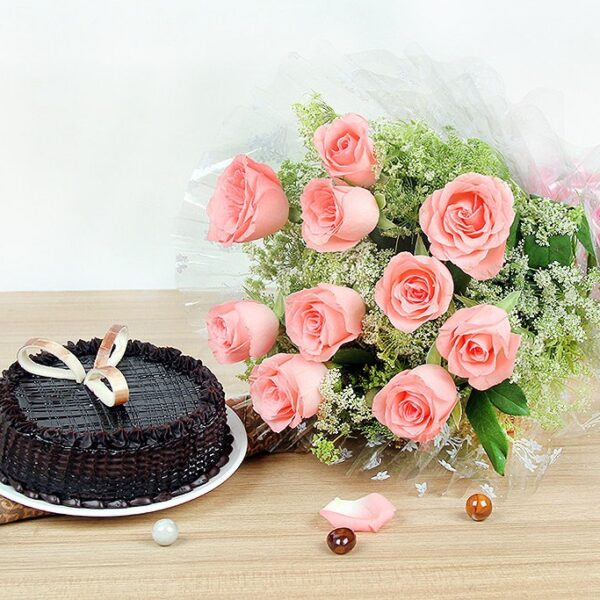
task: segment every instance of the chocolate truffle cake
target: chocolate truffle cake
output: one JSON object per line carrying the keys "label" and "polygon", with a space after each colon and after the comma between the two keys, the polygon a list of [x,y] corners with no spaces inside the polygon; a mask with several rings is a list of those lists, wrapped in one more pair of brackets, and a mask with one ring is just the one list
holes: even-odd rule
{"label": "chocolate truffle cake", "polygon": [[[0,479],[25,495],[52,503],[92,508],[118,508],[159,502],[189,491],[206,482],[227,462],[233,441],[228,428],[223,390],[216,377],[199,361],[169,347],[160,348],[140,341],[128,341],[118,367],[129,388],[129,398],[124,405],[105,406],[87,385],[73,381],[30,374],[16,362],[6,370],[0,380]],[[94,368],[101,341],[96,339],[65,345],[87,371]],[[31,359],[39,365],[57,366],[61,363],[54,355],[43,352]]]}

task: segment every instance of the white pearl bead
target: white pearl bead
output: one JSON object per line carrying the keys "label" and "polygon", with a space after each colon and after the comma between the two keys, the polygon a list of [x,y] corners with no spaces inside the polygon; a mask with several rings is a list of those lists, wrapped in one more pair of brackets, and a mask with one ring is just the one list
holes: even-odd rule
{"label": "white pearl bead", "polygon": [[173,520],[164,518],[166,519],[161,519],[155,522],[152,529],[152,537],[156,543],[162,546],[168,546],[174,543],[178,537],[178,528],[176,524]]}

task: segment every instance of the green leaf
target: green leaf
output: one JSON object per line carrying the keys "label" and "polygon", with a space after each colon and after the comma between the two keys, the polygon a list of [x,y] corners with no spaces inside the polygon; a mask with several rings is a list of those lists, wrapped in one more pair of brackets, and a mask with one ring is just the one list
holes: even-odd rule
{"label": "green leaf", "polygon": [[500,475],[504,475],[507,456],[509,449],[509,439],[504,429],[500,424],[498,420],[496,411],[493,405],[485,393],[474,389],[466,405],[466,414],[478,438],[490,460],[494,468]]}
{"label": "green leaf", "polygon": [[380,387],[376,387],[368,390],[365,395],[365,404],[370,407],[372,406],[374,399],[374,398],[378,392],[383,388]]}
{"label": "green leaf", "polygon": [[387,230],[395,228],[396,226],[393,222],[388,219],[381,213],[377,224],[378,228],[382,230]]}
{"label": "green leaf", "polygon": [[416,242],[414,252],[415,256],[429,256],[429,253],[427,249],[421,236],[417,234],[416,238]]}
{"label": "green leaf", "polygon": [[357,365],[372,364],[376,362],[376,357],[368,351],[360,348],[342,348],[335,353],[331,360],[334,363],[341,365]]}
{"label": "green leaf", "polygon": [[478,305],[478,302],[466,297],[459,294],[455,294],[454,297],[458,300],[466,307],[472,307]]}
{"label": "green leaf", "polygon": [[454,425],[457,430],[460,426],[460,422],[462,418],[463,411],[461,402],[459,400],[455,406],[450,416],[450,419]]}
{"label": "green leaf", "polygon": [[524,250],[528,256],[530,268],[544,268],[554,262],[564,265],[570,265],[573,260],[573,247],[572,240],[569,236],[563,235],[550,236],[548,246],[541,246],[536,243],[534,235],[529,235],[524,237]]}
{"label": "green leaf", "polygon": [[413,244],[410,237],[402,237],[393,234],[398,231],[397,227],[394,224],[394,228],[387,230],[391,233],[387,233],[380,229],[376,228],[369,234],[369,238],[381,249],[390,249],[394,251],[395,254],[403,251],[412,252],[413,248]]}
{"label": "green leaf", "polygon": [[465,273],[458,267],[450,262],[445,263],[451,274],[454,284],[454,291],[458,294],[463,294],[465,291],[471,279],[471,277]]}
{"label": "green leaf", "polygon": [[514,219],[510,229],[509,234],[507,241],[506,247],[507,251],[515,247],[517,241],[520,222],[520,214],[517,212]]}
{"label": "green leaf", "polygon": [[442,358],[438,350],[437,351],[436,343],[434,342],[428,352],[426,359],[426,363],[428,364],[441,365]]}
{"label": "green leaf", "polygon": [[273,307],[273,311],[279,320],[282,321],[284,317],[285,311],[285,298],[279,289],[277,293]]}
{"label": "green leaf", "polygon": [[375,199],[378,206],[380,210],[384,209],[386,205],[386,200],[384,194],[383,194],[379,192],[374,194]]}
{"label": "green leaf", "polygon": [[517,416],[525,416],[529,415],[529,410],[527,404],[527,400],[521,388],[516,384],[506,380],[480,393],[485,395],[495,407],[506,414]]}
{"label": "green leaf", "polygon": [[291,206],[289,210],[289,214],[288,218],[290,222],[295,223],[300,223],[302,222],[301,213],[300,209],[296,207],[292,206]]}
{"label": "green leaf", "polygon": [[516,326],[512,328],[514,332],[520,335],[525,336],[531,336],[532,332],[525,328],[517,326]]}
{"label": "green leaf", "polygon": [[577,238],[585,249],[589,255],[595,256],[595,251],[593,243],[592,236],[590,228],[589,223],[585,214],[582,214],[578,230],[576,234]]}
{"label": "green leaf", "polygon": [[509,314],[517,305],[521,295],[521,291],[516,290],[510,293],[503,299],[496,304],[496,306],[504,310]]}

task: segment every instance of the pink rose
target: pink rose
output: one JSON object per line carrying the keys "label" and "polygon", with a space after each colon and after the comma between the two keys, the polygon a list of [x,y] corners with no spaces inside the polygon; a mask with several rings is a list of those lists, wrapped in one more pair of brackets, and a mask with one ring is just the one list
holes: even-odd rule
{"label": "pink rose", "polygon": [[460,377],[467,378],[472,387],[479,390],[485,390],[509,378],[513,373],[516,355],[522,336],[512,333],[507,312],[496,306],[483,304],[473,307],[460,309],[446,321],[441,328],[436,342],[436,346],[441,355],[448,361],[448,371]]}
{"label": "pink rose", "polygon": [[570,171],[566,176],[564,172],[566,167],[556,164],[552,166],[542,167],[538,169],[535,165],[531,165],[531,174],[525,187],[529,193],[575,205],[580,203],[582,194],[591,195],[597,195],[600,191],[600,173],[591,172],[583,168],[568,167]]}
{"label": "pink rose", "polygon": [[250,393],[254,409],[274,432],[279,432],[288,427],[295,428],[304,419],[315,415],[322,399],[319,389],[322,381],[327,372],[327,368],[323,364],[307,361],[298,355],[280,353],[266,359],[260,364],[254,367],[250,379]]}
{"label": "pink rose", "polygon": [[450,272],[438,259],[426,256],[415,256],[408,252],[401,252],[390,260],[375,288],[375,301],[396,328],[405,333],[411,333],[425,322],[438,318],[447,311],[453,295],[454,285]]}
{"label": "pink rose", "polygon": [[373,195],[364,188],[341,185],[334,185],[331,179],[314,179],[306,186],[301,197],[302,215],[303,220],[302,233],[307,246],[319,252],[337,252],[344,251],[354,246],[375,228],[379,219],[379,208]]}
{"label": "pink rose", "polygon": [[228,245],[260,239],[277,231],[285,225],[288,219],[289,205],[281,185],[274,171],[268,165],[256,162],[246,155],[237,155],[218,179],[215,191],[208,204],[207,211],[209,218],[208,240]]}
{"label": "pink rose", "polygon": [[368,134],[369,125],[367,120],[356,114],[349,114],[335,119],[329,124],[323,125],[316,130],[313,141],[327,171],[332,177],[340,178],[352,184],[365,187],[371,187],[376,181],[374,169],[376,165],[373,143]]}
{"label": "pink rose", "polygon": [[222,364],[240,362],[251,357],[256,358],[267,354],[275,344],[279,329],[279,322],[273,311],[265,305],[258,302],[247,300],[227,302],[213,307],[209,310],[206,321],[209,336],[208,343],[217,361]]}
{"label": "pink rose", "polygon": [[419,442],[426,442],[436,437],[447,420],[458,400],[457,390],[453,380],[449,373],[439,365],[425,364],[410,370],[404,370],[392,378],[374,397],[372,411],[377,420],[387,427],[397,436]]}
{"label": "pink rose", "polygon": [[504,253],[511,226],[515,217],[513,206],[514,198],[509,186],[500,179],[475,173],[468,173],[459,176],[440,190],[435,191],[422,205],[419,213],[421,227],[431,243],[430,252],[438,259],[451,261],[466,273],[479,280],[488,279],[498,274],[504,262]]}
{"label": "pink rose", "polygon": [[350,288],[335,285],[321,284],[314,288],[302,290],[288,296],[285,301],[285,320],[287,333],[292,342],[298,347],[301,355],[308,360],[324,362],[328,360],[335,354],[342,344],[355,340],[362,332],[362,320],[366,312],[366,307],[360,295]]}

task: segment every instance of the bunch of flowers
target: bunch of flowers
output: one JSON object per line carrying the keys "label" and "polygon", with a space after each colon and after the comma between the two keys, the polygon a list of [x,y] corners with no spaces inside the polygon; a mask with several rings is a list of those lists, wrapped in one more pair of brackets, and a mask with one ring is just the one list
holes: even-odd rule
{"label": "bunch of flowers", "polygon": [[245,283],[246,298],[212,307],[207,320],[210,346],[219,363],[246,362],[253,408],[275,432],[311,420],[313,451],[324,462],[336,462],[345,439],[361,436],[371,443],[412,444],[424,449],[447,431],[470,434],[483,447],[494,469],[503,475],[512,437],[527,422],[536,421],[547,428],[558,427],[565,412],[579,408],[561,392],[571,378],[593,378],[594,329],[600,324],[600,305],[592,296],[599,277],[590,227],[582,207],[527,193],[514,181],[503,157],[479,139],[462,139],[450,128],[441,135],[423,123],[381,119],[370,122],[356,114],[339,115],[317,94],[295,108],[307,152],[301,162],[284,161],[277,172],[245,155],[236,156],[220,177],[207,209],[210,225],[207,239],[223,245],[242,244],[251,259],[251,272]]}

